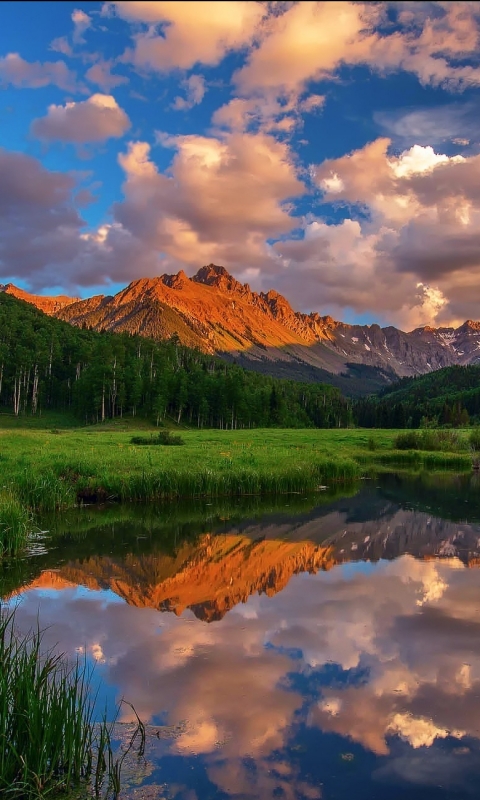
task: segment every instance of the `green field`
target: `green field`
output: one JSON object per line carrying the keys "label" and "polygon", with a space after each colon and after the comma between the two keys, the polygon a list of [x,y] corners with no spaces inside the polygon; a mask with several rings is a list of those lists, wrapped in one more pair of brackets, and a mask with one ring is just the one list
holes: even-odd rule
{"label": "green field", "polygon": [[263,429],[230,431],[208,430],[180,430],[185,445],[178,447],[132,445],[130,440],[137,432],[147,436],[157,430],[131,419],[95,426],[78,428],[65,426],[65,418],[43,416],[42,420],[16,419],[10,415],[0,415],[0,486],[11,490],[31,510],[49,511],[73,506],[79,501],[92,502],[110,499],[131,501],[191,497],[222,496],[313,491],[326,482],[351,480],[360,477],[373,466],[408,467],[416,469],[470,469],[471,464],[466,431],[460,434],[460,446],[453,452],[398,451],[393,448],[398,431],[353,429]]}

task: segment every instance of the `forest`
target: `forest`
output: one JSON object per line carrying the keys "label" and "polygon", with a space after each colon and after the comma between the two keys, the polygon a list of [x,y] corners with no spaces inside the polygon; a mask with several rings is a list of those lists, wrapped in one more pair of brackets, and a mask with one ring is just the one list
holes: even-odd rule
{"label": "forest", "polygon": [[403,378],[381,391],[378,395],[360,399],[355,402],[353,411],[356,424],[362,427],[373,428],[456,427],[480,422],[480,365],[447,367],[418,377]]}
{"label": "forest", "polygon": [[175,335],[165,341],[155,341],[124,333],[97,332],[75,327],[45,314],[27,303],[2,293],[0,297],[0,406],[16,415],[38,415],[47,410],[70,412],[82,423],[89,424],[129,415],[143,417],[161,426],[167,419],[199,428],[210,427],[224,429],[263,427],[345,427],[353,424],[352,400],[343,397],[339,390],[327,384],[302,383],[277,379],[246,370],[235,364],[229,364],[194,349],[182,346]]}

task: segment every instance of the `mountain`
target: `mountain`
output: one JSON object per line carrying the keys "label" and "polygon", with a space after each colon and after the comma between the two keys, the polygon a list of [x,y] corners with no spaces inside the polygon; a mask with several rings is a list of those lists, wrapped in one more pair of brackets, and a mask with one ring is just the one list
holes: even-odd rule
{"label": "mountain", "polygon": [[458,328],[437,328],[425,327],[406,333],[392,326],[382,328],[378,325],[348,325],[317,313],[305,314],[293,310],[287,300],[277,292],[257,293],[231,276],[224,267],[211,264],[203,267],[191,279],[184,273],[134,281],[114,296],[97,296],[84,300],[72,298],[40,298],[23,292],[9,285],[3,289],[72,324],[100,330],[125,331],[158,339],[177,335],[182,343],[236,362],[242,366],[279,377],[313,381],[329,381],[345,391],[351,390],[354,384],[365,392],[376,390],[400,377],[422,374],[448,366],[480,363],[480,322],[468,321]]}
{"label": "mountain", "polygon": [[50,315],[54,315],[66,306],[79,300],[79,298],[73,298],[63,295],[53,296],[53,297],[30,294],[10,283],[6,284],[0,284],[0,292],[4,292],[16,298],[27,302],[34,305],[43,312]]}

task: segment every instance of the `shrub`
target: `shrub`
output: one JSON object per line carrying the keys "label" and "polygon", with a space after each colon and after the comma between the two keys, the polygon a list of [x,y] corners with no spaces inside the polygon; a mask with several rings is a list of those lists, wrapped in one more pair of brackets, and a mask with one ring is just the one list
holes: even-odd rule
{"label": "shrub", "polygon": [[469,444],[471,449],[475,451],[480,451],[480,427],[476,427],[471,430],[469,437]]}
{"label": "shrub", "polygon": [[181,436],[172,434],[169,430],[165,430],[159,432],[156,436],[150,435],[150,437],[138,436],[131,437],[131,443],[137,445],[162,445],[179,446],[185,444],[185,443]]}
{"label": "shrub", "polygon": [[401,450],[419,449],[419,436],[417,432],[412,430],[413,431],[409,431],[403,432],[397,435],[394,441],[394,448]]}
{"label": "shrub", "polygon": [[442,430],[424,429],[420,431],[407,431],[403,432],[397,436],[394,442],[394,448],[402,450],[416,449],[426,451],[457,451],[465,448],[457,432],[453,430]]}

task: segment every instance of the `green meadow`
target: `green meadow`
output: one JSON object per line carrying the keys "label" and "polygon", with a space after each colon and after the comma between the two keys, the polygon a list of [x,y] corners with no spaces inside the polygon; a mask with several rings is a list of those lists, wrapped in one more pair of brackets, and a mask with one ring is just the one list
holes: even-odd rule
{"label": "green meadow", "polygon": [[184,445],[175,447],[132,444],[132,437],[142,441],[158,434],[158,429],[129,419],[88,427],[69,427],[71,420],[54,416],[31,420],[0,414],[0,487],[9,503],[16,499],[30,511],[51,511],[73,507],[79,502],[124,501],[153,501],[178,498],[212,497],[316,491],[327,482],[353,480],[375,467],[426,469],[470,469],[472,462],[467,431],[458,433],[455,439],[439,443],[442,450],[427,444],[427,449],[397,449],[394,445],[400,432],[392,430],[324,429],[185,430],[179,431]]}

